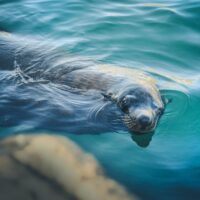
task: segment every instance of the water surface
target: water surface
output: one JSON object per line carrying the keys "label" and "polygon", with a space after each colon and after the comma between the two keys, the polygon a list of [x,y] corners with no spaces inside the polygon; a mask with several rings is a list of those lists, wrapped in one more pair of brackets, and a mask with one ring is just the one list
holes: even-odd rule
{"label": "water surface", "polygon": [[[88,151],[94,154],[104,167],[107,174],[125,185],[129,191],[133,192],[143,199],[200,199],[200,149],[199,145],[200,129],[200,90],[199,86],[200,40],[200,25],[199,20],[200,2],[194,0],[156,1],[152,2],[127,0],[123,1],[105,0],[100,1],[90,0],[59,1],[53,0],[14,0],[10,1],[0,0],[0,29],[31,40],[43,41],[52,45],[65,55],[74,55],[81,64],[91,62],[112,64],[144,70],[157,80],[162,94],[173,101],[167,105],[166,110],[154,134],[143,136],[130,135],[121,124],[110,116],[104,117],[105,111],[100,114],[99,121],[87,120],[95,117],[84,117],[88,109],[97,110],[104,106],[114,112],[116,108],[109,105],[103,105],[102,96],[87,94],[78,99],[76,93],[71,94],[68,90],[53,84],[31,84],[27,86],[15,83],[18,77],[3,70],[0,74],[0,113],[1,136],[27,131],[36,131],[40,130],[53,131],[67,135]],[[79,111],[75,116],[73,111],[78,109]],[[100,107],[91,107],[96,103]]]}

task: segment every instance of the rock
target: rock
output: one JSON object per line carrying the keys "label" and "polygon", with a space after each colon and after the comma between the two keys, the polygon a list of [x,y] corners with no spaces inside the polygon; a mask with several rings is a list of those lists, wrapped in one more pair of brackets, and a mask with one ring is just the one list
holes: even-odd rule
{"label": "rock", "polygon": [[93,156],[85,153],[76,145],[72,141],[65,137],[55,135],[41,134],[36,135],[19,135],[4,139],[0,143],[0,199],[5,200],[87,200],[126,200],[137,199],[129,194],[124,188],[114,181],[104,175],[102,170],[98,163]]}

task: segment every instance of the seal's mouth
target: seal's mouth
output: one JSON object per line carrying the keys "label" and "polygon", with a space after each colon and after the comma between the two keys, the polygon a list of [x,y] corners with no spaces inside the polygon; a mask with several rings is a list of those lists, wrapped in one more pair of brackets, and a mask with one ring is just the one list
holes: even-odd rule
{"label": "seal's mouth", "polygon": [[153,132],[155,130],[157,123],[158,120],[152,120],[147,123],[141,123],[138,119],[130,117],[128,114],[126,114],[123,119],[124,122],[128,129],[132,132],[140,134],[144,134],[146,133]]}

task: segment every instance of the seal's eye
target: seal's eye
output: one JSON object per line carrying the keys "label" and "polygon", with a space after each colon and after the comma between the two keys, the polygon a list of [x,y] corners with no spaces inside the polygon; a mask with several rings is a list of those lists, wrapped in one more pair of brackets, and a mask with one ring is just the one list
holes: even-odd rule
{"label": "seal's eye", "polygon": [[154,103],[152,103],[152,108],[156,110],[160,109],[157,107],[159,106]]}
{"label": "seal's eye", "polygon": [[158,108],[157,111],[158,114],[161,115],[163,114],[164,110],[163,108]]}
{"label": "seal's eye", "polygon": [[125,97],[124,97],[121,102],[120,106],[123,112],[126,112],[124,113],[128,112],[129,105],[130,103],[129,98]]}
{"label": "seal's eye", "polygon": [[162,115],[164,111],[165,110],[161,107],[160,107],[154,103],[152,103],[152,107],[158,115]]}

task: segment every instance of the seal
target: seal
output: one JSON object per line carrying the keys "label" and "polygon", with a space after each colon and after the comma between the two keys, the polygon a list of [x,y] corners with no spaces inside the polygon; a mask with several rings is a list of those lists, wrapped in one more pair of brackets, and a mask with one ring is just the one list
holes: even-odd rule
{"label": "seal", "polygon": [[97,66],[76,70],[69,73],[62,77],[63,83],[69,85],[70,87],[77,88],[85,90],[99,90],[106,99],[111,101],[116,104],[123,114],[123,121],[130,131],[137,133],[145,133],[150,132],[154,130],[164,110],[164,103],[162,99],[158,88],[157,88],[155,80],[146,75],[141,71],[128,68],[121,67],[109,65],[97,65]]}
{"label": "seal", "polygon": [[12,70],[16,70],[25,81],[32,80],[42,80],[43,82],[48,81],[55,83],[67,85],[67,86],[85,91],[92,90],[99,91],[107,101],[110,101],[117,105],[123,115],[122,119],[124,123],[131,132],[140,133],[145,133],[154,131],[163,112],[164,106],[159,90],[154,79],[153,79],[141,71],[130,68],[120,67],[109,65],[95,64],[89,65],[85,65],[70,58],[68,61],[63,61],[63,59],[47,49],[42,49],[40,45],[36,48],[36,44],[32,49],[30,44],[23,46],[24,42],[19,39],[13,38],[11,36],[1,37],[0,42],[0,60],[1,64],[0,69]]}

